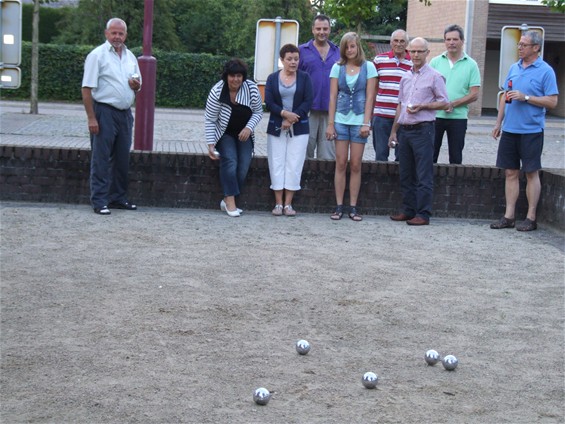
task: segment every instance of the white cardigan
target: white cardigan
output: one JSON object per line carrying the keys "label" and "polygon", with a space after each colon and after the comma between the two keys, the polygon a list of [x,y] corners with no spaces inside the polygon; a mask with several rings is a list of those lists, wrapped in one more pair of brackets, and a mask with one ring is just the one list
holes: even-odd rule
{"label": "white cardigan", "polygon": [[[210,92],[206,103],[205,114],[205,134],[207,144],[216,144],[224,134],[230,119],[232,109],[229,104],[229,97],[227,98],[228,104],[221,100],[221,95],[225,84],[222,80],[214,85]],[[243,83],[236,95],[236,102],[242,105],[250,107],[253,114],[246,125],[251,131],[251,141],[254,142],[254,129],[262,119],[263,115],[262,99],[258,88],[255,82],[247,79]]]}

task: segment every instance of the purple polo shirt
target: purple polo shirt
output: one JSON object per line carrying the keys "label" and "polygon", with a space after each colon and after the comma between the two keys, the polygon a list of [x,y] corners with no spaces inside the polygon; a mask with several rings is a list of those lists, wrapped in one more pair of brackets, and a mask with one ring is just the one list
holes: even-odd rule
{"label": "purple polo shirt", "polygon": [[435,121],[436,114],[436,110],[422,110],[412,115],[406,111],[408,105],[416,105],[435,102],[449,102],[445,81],[443,76],[426,63],[417,73],[412,70],[405,73],[400,82],[399,93],[399,100],[401,108],[398,123],[401,125],[412,125],[428,121]]}
{"label": "purple polo shirt", "polygon": [[329,77],[332,67],[340,58],[339,48],[328,40],[330,47],[325,61],[323,61],[317,49],[313,44],[313,40],[299,46],[300,54],[299,69],[309,73],[312,83],[314,97],[311,110],[320,111],[328,111],[329,106],[330,86],[330,79]]}

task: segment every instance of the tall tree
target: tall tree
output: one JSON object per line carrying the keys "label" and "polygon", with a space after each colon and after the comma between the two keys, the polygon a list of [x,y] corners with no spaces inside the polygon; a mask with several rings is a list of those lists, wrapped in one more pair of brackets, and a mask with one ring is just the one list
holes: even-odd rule
{"label": "tall tree", "polygon": [[[124,20],[128,26],[128,39],[126,43],[129,47],[142,45],[144,12],[143,3],[138,0],[80,0],[78,6],[62,23],[61,33],[54,41],[61,44],[73,44],[96,45],[101,43],[104,39],[104,31],[107,21],[113,17],[118,17]],[[176,32],[175,12],[177,4],[177,0],[160,0],[155,2],[153,28],[153,47],[168,50],[180,50],[182,46]]]}

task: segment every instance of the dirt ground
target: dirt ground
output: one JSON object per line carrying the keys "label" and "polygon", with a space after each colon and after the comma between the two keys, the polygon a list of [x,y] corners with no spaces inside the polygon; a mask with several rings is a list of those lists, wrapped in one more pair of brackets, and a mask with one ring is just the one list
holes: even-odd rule
{"label": "dirt ground", "polygon": [[[485,221],[434,218],[431,226],[416,228],[371,215],[359,224],[347,219],[333,223],[327,215],[301,214],[295,218],[273,217],[266,213],[248,212],[235,220],[219,211],[143,208],[135,212],[115,211],[108,218],[93,214],[88,206],[11,203],[1,203],[1,422],[6,423],[551,423],[565,423],[564,326],[565,235],[546,228],[530,233],[490,229]],[[452,372],[424,363],[424,352],[432,348],[458,357],[459,367]],[[253,389],[263,386],[273,393],[269,405],[259,406],[252,401]],[[360,378],[367,370],[380,375],[376,390],[364,389]],[[307,356],[297,355],[293,344],[302,337],[310,342],[313,348]]]}

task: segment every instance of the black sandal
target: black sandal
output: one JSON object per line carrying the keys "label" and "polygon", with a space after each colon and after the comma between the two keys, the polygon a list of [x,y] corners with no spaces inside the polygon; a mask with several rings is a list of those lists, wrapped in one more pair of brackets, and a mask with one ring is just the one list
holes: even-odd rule
{"label": "black sandal", "polygon": [[349,218],[354,221],[357,222],[359,222],[363,220],[363,218],[358,212],[356,208],[356,206],[352,206],[349,214]]}
{"label": "black sandal", "polygon": [[333,220],[339,220],[342,218],[343,214],[343,205],[337,205],[335,209],[335,210],[330,217]]}

